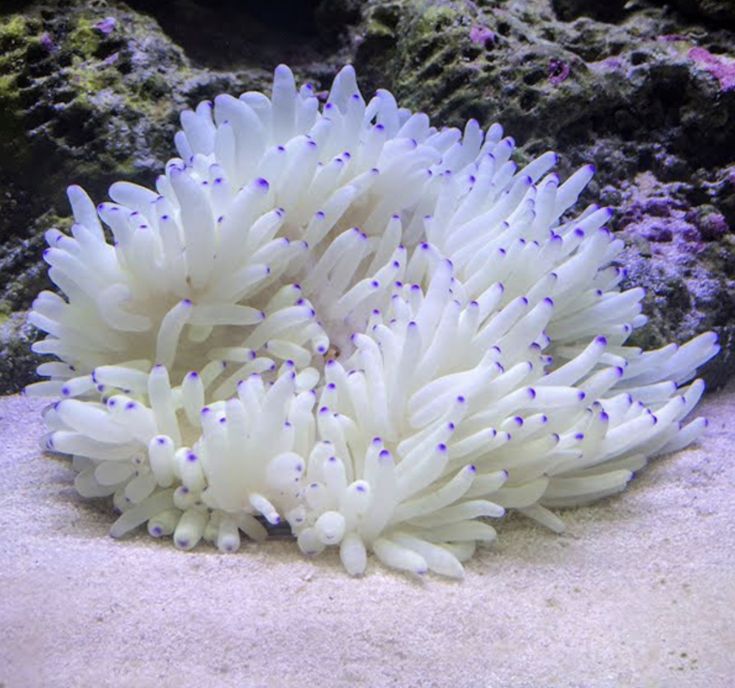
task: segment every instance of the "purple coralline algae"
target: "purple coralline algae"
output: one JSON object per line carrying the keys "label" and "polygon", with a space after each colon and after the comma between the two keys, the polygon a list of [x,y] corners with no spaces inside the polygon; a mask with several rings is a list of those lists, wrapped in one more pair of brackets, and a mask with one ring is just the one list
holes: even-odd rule
{"label": "purple coralline algae", "polygon": [[473,43],[486,46],[490,43],[494,43],[496,38],[495,33],[486,27],[479,25],[473,25],[470,31],[470,39]]}
{"label": "purple coralline algae", "polygon": [[570,74],[570,67],[568,63],[557,59],[553,59],[549,61],[547,70],[548,74],[548,79],[551,84],[556,85],[560,84],[568,78]]}
{"label": "purple coralline algae", "polygon": [[114,31],[117,23],[116,19],[113,17],[106,17],[94,25],[95,29],[104,35],[108,35]]}
{"label": "purple coralline algae", "polygon": [[714,55],[704,48],[698,47],[694,47],[689,50],[688,57],[700,65],[706,71],[718,80],[722,91],[729,91],[735,89],[735,59],[730,59],[723,57]]}

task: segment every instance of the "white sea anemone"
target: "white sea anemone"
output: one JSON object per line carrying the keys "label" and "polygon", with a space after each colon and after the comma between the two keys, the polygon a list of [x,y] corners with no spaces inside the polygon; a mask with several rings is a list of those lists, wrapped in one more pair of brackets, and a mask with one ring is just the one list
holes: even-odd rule
{"label": "white sea anemone", "polygon": [[282,65],[275,70],[272,97],[250,91],[236,98],[224,94],[183,114],[176,144],[180,157],[170,161],[153,191],[124,181],[111,186],[111,202],[95,207],[79,186],[68,189],[75,220],[70,236],[53,229],[47,233],[49,274],[66,298],[46,290],[37,297],[29,320],[49,335],[33,349],[59,358],[38,368],[50,380],[29,386],[28,392],[63,397],[45,412],[48,448],[72,456],[78,492],[88,497],[111,496],[121,515],[111,528],[117,537],[145,523],[153,536],[173,535],[176,546],[188,550],[204,537],[226,552],[238,549],[241,532],[256,540],[266,536],[265,522],[287,521],[302,550],[310,555],[335,545],[348,572],[363,573],[369,551],[394,568],[459,577],[477,544],[495,539],[488,521],[512,508],[559,532],[564,524],[549,508],[577,505],[618,492],[650,456],[682,447],[696,438],[707,421],[682,422],[704,391],[701,380],[684,386],[718,349],[713,333],[647,353],[624,344],[633,329],[643,324],[640,289],[618,290],[624,272],[612,264],[623,244],[605,228],[610,212],[591,205],[575,216],[569,211],[594,172],[588,165],[560,184],[553,153],[544,153],[519,171],[511,160],[514,144],[496,123],[485,132],[471,119],[464,131],[432,128],[426,115],[401,109],[386,90],[364,102],[351,67],[340,70],[323,108],[309,84],[297,91],[291,71]]}

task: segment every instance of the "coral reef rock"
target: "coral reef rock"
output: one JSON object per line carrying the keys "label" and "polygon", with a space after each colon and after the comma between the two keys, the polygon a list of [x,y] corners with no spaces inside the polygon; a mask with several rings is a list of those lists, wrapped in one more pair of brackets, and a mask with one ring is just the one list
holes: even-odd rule
{"label": "coral reef rock", "polygon": [[[286,16],[263,4],[183,0],[175,8],[144,0],[85,2],[81,0],[46,0],[39,2],[7,2],[0,9],[0,171],[0,313],[23,313],[45,279],[41,264],[42,232],[50,226],[69,226],[63,188],[70,179],[102,197],[111,180],[123,178],[150,184],[170,149],[179,110],[218,93],[264,88],[276,63],[290,61],[299,76],[324,89],[343,62],[355,62],[366,94],[379,85],[390,88],[403,104],[453,126],[473,116],[484,126],[498,119],[518,143],[518,162],[523,163],[549,148],[560,152],[563,174],[590,160],[598,171],[585,196],[615,209],[614,227],[627,242],[629,281],[646,286],[649,324],[636,335],[642,345],[690,338],[694,332],[715,329],[724,350],[703,372],[710,385],[721,385],[735,370],[735,160],[735,14],[729,1],[681,0],[668,4],[642,1],[597,3],[586,0],[530,0],[414,3],[395,0],[326,0],[303,2]],[[3,365],[0,392],[14,391],[29,381],[30,365]],[[0,360],[14,356],[20,342],[34,334],[5,334],[0,344]]]}

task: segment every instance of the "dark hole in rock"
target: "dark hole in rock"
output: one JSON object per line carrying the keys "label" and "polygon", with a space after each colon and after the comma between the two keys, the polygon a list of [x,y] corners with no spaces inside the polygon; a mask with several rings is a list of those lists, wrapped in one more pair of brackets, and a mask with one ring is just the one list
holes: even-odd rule
{"label": "dark hole in rock", "polygon": [[547,76],[546,71],[539,67],[528,72],[523,76],[523,80],[525,84],[529,85],[533,85],[537,83],[543,79]]}
{"label": "dark hole in rock", "polygon": [[525,111],[530,111],[539,100],[538,94],[532,91],[525,91],[521,96],[520,100],[520,104],[521,108]]}
{"label": "dark hole in rock", "polygon": [[168,4],[150,0],[132,0],[128,3],[136,10],[152,15],[160,24],[162,28],[186,53],[192,61],[200,66],[218,69],[234,69],[245,66],[259,66],[269,70],[279,63],[284,62],[291,65],[307,64],[335,51],[334,44],[345,25],[359,19],[359,10],[336,12],[328,0],[303,0],[287,3],[270,3],[251,0],[185,0],[176,3],[175,9]]}
{"label": "dark hole in rock", "polygon": [[563,21],[572,21],[580,17],[587,17],[600,21],[612,23],[616,22],[622,19],[624,15],[626,0],[605,0],[601,2],[600,0],[552,0],[552,7],[557,17]]}
{"label": "dark hole in rock", "polygon": [[33,4],[32,0],[4,0],[0,4],[0,17],[4,14],[9,14],[23,10],[24,8]]}

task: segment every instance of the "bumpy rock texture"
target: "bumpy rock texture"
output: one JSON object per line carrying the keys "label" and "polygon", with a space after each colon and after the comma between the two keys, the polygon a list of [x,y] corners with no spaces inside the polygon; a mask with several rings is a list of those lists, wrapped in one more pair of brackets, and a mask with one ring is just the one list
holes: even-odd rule
{"label": "bumpy rock texture", "polygon": [[438,124],[458,124],[473,116],[485,125],[497,119],[521,146],[520,156],[530,157],[550,147],[562,155],[562,172],[592,160],[599,171],[585,198],[615,207],[614,228],[627,240],[629,281],[647,287],[650,324],[635,335],[639,343],[652,346],[712,328],[719,332],[724,351],[704,371],[710,385],[721,384],[735,372],[735,55],[735,11],[730,0],[677,0],[671,3],[574,0],[417,1],[413,0],[313,0],[297,3],[286,13],[261,2],[181,0],[172,5],[144,0],[119,1],[46,0],[3,3],[0,15],[0,392],[11,392],[30,380],[34,360],[23,352],[34,335],[19,316],[46,281],[40,257],[43,230],[68,223],[63,190],[69,182],[81,183],[101,201],[110,182],[120,178],[149,183],[171,151],[178,110],[223,91],[237,92],[266,86],[274,65],[285,60],[302,76],[323,87],[343,62],[353,60],[363,78],[363,92],[386,86],[409,108],[426,110]]}

